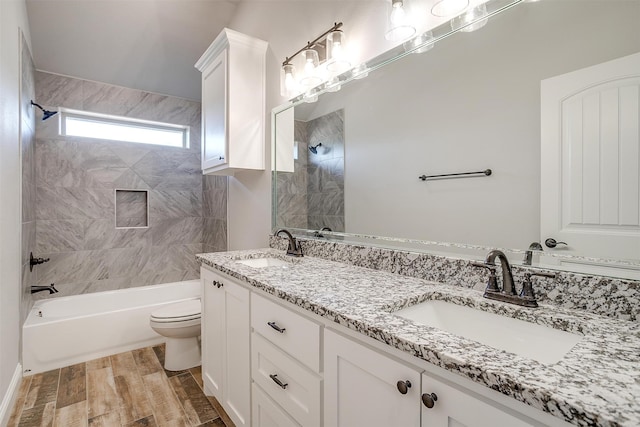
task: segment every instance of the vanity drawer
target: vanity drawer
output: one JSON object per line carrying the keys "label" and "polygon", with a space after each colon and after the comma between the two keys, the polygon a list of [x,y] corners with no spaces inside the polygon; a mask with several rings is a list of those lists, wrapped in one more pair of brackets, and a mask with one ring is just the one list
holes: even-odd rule
{"label": "vanity drawer", "polygon": [[252,427],[300,427],[300,424],[296,423],[288,414],[268,397],[267,395],[260,387],[253,383],[252,386]]}
{"label": "vanity drawer", "polygon": [[252,375],[254,382],[258,385],[295,420],[302,425],[311,427],[320,425],[321,378],[302,365],[261,336],[254,332],[252,336]]}
{"label": "vanity drawer", "polygon": [[288,309],[252,292],[251,297],[251,324],[255,331],[316,372],[320,372],[320,325]]}

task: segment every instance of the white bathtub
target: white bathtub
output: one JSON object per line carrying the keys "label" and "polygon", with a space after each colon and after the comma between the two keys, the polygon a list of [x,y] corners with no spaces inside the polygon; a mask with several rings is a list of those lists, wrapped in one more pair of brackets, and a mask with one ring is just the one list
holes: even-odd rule
{"label": "white bathtub", "polygon": [[164,342],[165,338],[154,332],[149,325],[149,313],[168,303],[201,297],[200,280],[186,281],[120,290],[41,300],[35,303],[27,318],[23,327],[23,374],[29,375],[63,367],[114,354]]}

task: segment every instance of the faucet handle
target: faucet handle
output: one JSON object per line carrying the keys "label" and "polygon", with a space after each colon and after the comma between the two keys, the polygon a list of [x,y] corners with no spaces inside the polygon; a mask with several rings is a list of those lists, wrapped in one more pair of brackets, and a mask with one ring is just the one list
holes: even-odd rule
{"label": "faucet handle", "polygon": [[485,268],[489,270],[490,274],[487,283],[486,291],[491,292],[499,292],[499,289],[497,285],[497,279],[496,272],[497,268],[496,265],[479,262],[472,262],[471,265],[475,267]]}
{"label": "faucet handle", "polygon": [[555,278],[557,274],[552,273],[532,271],[528,271],[524,273],[524,277],[525,277],[520,297],[532,301],[537,306],[535,295],[531,279],[532,276],[538,276],[551,278]]}

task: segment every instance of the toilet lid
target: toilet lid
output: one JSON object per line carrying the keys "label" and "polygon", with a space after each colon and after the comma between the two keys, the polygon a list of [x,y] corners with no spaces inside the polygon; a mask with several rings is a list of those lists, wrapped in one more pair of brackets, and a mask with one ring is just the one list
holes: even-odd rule
{"label": "toilet lid", "polygon": [[194,299],[167,305],[151,313],[151,318],[153,319],[169,321],[183,321],[197,319],[201,317],[201,304],[200,299]]}

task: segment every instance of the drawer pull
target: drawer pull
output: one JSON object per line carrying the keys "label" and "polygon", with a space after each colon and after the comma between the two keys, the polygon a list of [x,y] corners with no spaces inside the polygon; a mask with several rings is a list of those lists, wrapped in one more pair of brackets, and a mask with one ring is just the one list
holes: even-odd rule
{"label": "drawer pull", "polygon": [[281,333],[284,333],[286,330],[286,328],[282,328],[278,326],[275,322],[268,322],[267,324],[272,328],[277,331]]}
{"label": "drawer pull", "polygon": [[434,407],[435,403],[437,400],[437,396],[434,392],[429,394],[425,393],[423,394],[422,395],[422,401],[425,406],[430,409]]}
{"label": "drawer pull", "polygon": [[288,385],[288,383],[283,383],[277,378],[277,374],[270,374],[269,377],[279,386],[283,389],[286,389]]}

